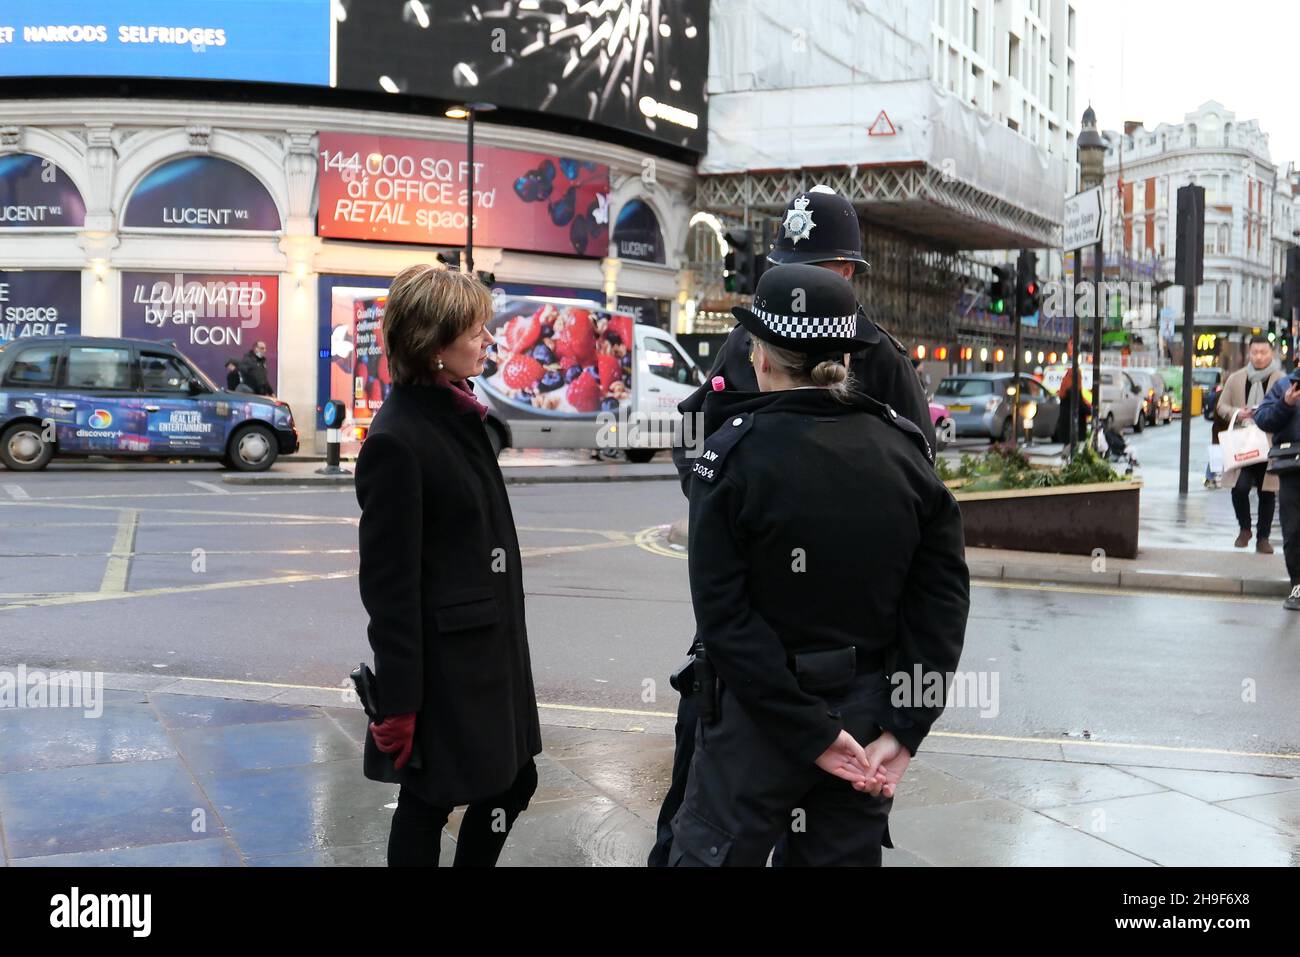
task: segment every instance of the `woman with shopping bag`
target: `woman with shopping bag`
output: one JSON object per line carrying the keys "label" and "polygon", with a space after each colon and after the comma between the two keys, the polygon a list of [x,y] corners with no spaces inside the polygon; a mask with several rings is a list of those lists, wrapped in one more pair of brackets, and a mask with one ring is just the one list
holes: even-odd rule
{"label": "woman with shopping bag", "polygon": [[1249,495],[1251,488],[1257,488],[1259,499],[1258,523],[1256,527],[1256,552],[1272,554],[1274,550],[1269,540],[1279,484],[1277,476],[1267,473],[1267,455],[1273,439],[1254,422],[1254,413],[1270,389],[1283,375],[1271,343],[1261,334],[1250,339],[1247,365],[1231,374],[1227,379],[1216,407],[1216,415],[1228,425],[1220,435],[1225,478],[1235,478],[1231,495],[1240,530],[1234,543],[1239,549],[1248,546],[1252,534]]}

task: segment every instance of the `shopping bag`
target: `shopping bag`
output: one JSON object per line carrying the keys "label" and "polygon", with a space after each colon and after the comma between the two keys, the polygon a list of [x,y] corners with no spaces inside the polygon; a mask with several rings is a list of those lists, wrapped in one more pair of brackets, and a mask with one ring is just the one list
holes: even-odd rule
{"label": "shopping bag", "polygon": [[1240,410],[1236,410],[1233,415],[1227,428],[1220,435],[1220,443],[1223,469],[1231,471],[1267,462],[1270,443],[1268,435],[1251,420],[1240,427],[1235,427]]}
{"label": "shopping bag", "polygon": [[1223,471],[1223,446],[1216,444],[1210,444],[1208,447],[1208,466],[1210,474],[1221,474]]}

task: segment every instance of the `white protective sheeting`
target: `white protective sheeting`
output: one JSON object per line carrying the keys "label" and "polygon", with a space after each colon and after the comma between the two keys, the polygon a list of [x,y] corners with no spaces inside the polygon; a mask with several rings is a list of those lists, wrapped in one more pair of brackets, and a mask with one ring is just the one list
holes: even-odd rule
{"label": "white protective sheeting", "polygon": [[[929,47],[931,3],[927,0],[756,0],[733,2],[714,1],[711,25],[709,147],[698,168],[701,174],[922,163],[1027,212],[1061,222],[1069,165],[930,81]],[[882,110],[895,131],[892,135],[868,135],[874,123],[878,132],[888,128],[880,121]]]}

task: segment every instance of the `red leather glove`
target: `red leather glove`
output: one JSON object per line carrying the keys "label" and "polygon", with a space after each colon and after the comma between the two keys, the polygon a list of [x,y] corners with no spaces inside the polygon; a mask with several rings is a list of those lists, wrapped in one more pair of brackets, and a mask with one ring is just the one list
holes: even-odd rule
{"label": "red leather glove", "polygon": [[381,724],[369,723],[369,729],[377,747],[387,755],[396,752],[395,769],[402,770],[409,761],[412,752],[416,718],[415,712],[387,717]]}

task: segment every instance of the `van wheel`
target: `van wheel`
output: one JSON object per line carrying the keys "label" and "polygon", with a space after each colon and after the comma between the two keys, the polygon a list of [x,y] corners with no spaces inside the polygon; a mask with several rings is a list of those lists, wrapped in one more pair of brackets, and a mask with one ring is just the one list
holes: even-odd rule
{"label": "van wheel", "polygon": [[1135,433],[1141,433],[1144,429],[1146,425],[1146,421],[1140,409],[1138,415],[1134,423],[1133,428]]}
{"label": "van wheel", "polygon": [[230,438],[226,454],[232,468],[239,471],[254,472],[265,471],[274,463],[278,455],[278,445],[275,437],[267,427],[256,424],[243,426]]}
{"label": "van wheel", "polygon": [[644,464],[650,462],[658,450],[657,449],[635,448],[625,450],[626,456],[629,462],[637,464]]}
{"label": "van wheel", "polygon": [[36,423],[25,422],[15,424],[6,429],[0,439],[0,460],[6,468],[12,471],[36,471],[44,469],[52,458],[56,450],[54,444],[46,442],[42,433],[43,427]]}

